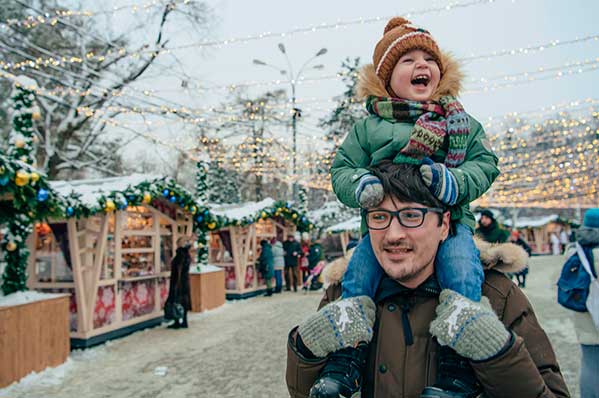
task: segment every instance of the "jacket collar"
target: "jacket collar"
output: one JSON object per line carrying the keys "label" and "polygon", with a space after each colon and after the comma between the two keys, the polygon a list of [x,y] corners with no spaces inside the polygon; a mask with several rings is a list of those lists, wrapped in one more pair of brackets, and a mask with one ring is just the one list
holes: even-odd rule
{"label": "jacket collar", "polygon": [[383,301],[390,297],[398,295],[407,296],[415,296],[436,297],[440,294],[441,289],[435,276],[433,275],[420,285],[414,289],[407,288],[396,281],[386,276],[381,281],[375,297],[375,302],[378,303]]}

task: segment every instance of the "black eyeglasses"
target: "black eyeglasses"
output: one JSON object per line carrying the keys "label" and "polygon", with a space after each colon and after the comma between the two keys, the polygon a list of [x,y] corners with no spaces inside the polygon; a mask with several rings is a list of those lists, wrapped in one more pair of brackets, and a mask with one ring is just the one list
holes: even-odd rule
{"label": "black eyeglasses", "polygon": [[392,211],[381,209],[367,210],[363,210],[366,222],[368,228],[374,230],[383,230],[389,227],[395,215],[400,225],[406,228],[417,228],[422,225],[428,212],[443,214],[444,210],[440,208],[404,208],[396,211]]}

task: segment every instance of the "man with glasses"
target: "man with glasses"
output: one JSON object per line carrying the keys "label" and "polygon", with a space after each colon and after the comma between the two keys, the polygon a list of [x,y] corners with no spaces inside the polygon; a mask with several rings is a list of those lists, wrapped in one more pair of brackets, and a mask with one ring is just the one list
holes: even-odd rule
{"label": "man with glasses", "polygon": [[[373,168],[372,172],[382,181],[385,197],[382,203],[364,211],[374,254],[385,273],[373,300],[366,296],[337,300],[341,295],[341,281],[334,281],[326,291],[319,310],[291,331],[288,342],[287,384],[291,397],[356,397],[355,386],[362,385],[361,397],[423,397],[423,390],[442,369],[459,372],[463,364],[438,364],[436,358],[443,358],[442,350],[453,349],[468,360],[487,397],[569,397],[568,392],[548,338],[536,320],[532,307],[522,292],[505,276],[494,270],[486,270],[483,291],[484,298],[479,304],[449,290],[441,290],[435,277],[435,259],[439,245],[450,234],[450,213],[423,185],[417,166],[382,164]],[[350,366],[338,367],[343,361]]]}

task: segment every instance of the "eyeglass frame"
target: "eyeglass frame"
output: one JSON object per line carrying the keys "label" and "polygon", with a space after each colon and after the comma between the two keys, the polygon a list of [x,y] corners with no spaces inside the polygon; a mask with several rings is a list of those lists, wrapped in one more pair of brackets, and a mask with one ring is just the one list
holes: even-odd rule
{"label": "eyeglass frame", "polygon": [[[365,222],[368,229],[376,230],[376,231],[388,229],[392,223],[394,216],[398,221],[402,227],[411,229],[418,228],[422,226],[426,218],[426,214],[430,212],[432,213],[443,214],[446,210],[441,208],[431,207],[407,207],[397,210],[393,211],[384,209],[362,209],[362,213],[364,217]],[[385,227],[381,228],[372,228],[368,223],[368,214],[374,212],[383,212],[387,213],[391,215],[389,222]],[[400,217],[400,213],[406,210],[419,210],[422,214],[422,219],[419,225],[413,226],[408,226],[403,224]]]}

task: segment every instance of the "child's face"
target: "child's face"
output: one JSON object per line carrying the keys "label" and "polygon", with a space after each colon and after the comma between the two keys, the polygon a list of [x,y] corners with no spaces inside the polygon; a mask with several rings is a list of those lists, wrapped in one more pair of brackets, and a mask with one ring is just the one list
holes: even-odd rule
{"label": "child's face", "polygon": [[412,50],[400,57],[392,72],[390,86],[394,93],[400,98],[417,101],[425,101],[430,99],[435,91],[439,84],[441,74],[439,66],[431,55],[423,50]]}

